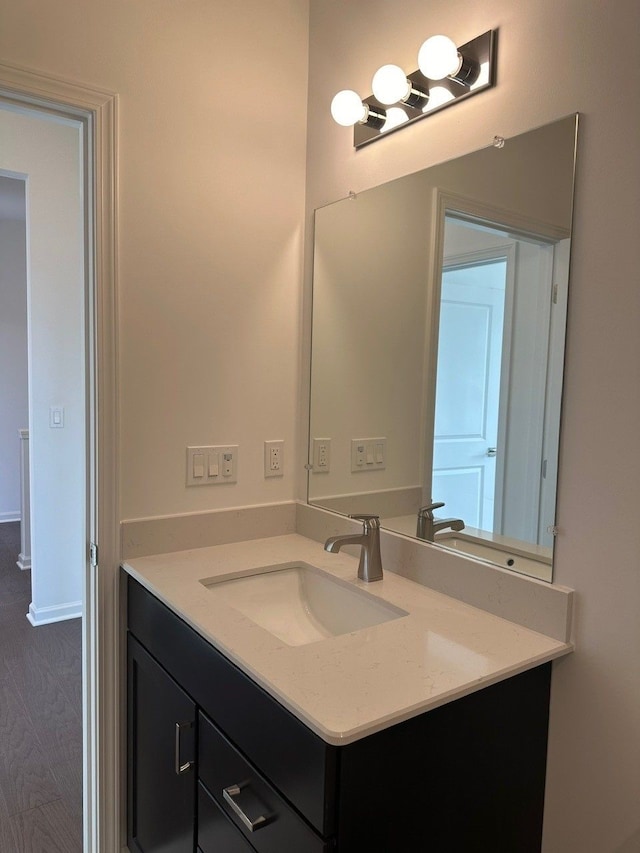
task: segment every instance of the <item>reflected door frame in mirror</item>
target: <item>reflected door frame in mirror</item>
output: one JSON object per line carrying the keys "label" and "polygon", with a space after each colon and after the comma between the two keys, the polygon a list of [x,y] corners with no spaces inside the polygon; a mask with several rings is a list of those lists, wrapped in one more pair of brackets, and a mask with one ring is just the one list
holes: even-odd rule
{"label": "reflected door frame in mirror", "polygon": [[[429,329],[425,350],[425,397],[423,422],[426,426],[422,453],[424,461],[424,503],[442,500],[447,496],[437,492],[431,483],[434,466],[434,433],[436,418],[436,395],[443,269],[450,263],[463,261],[463,256],[447,257],[445,251],[446,222],[451,219],[495,232],[512,241],[522,240],[535,245],[553,247],[569,239],[571,230],[472,198],[435,188],[433,192],[433,223],[427,324]],[[527,439],[531,446],[518,449],[518,458],[524,459],[521,482],[527,484],[505,510],[502,489],[496,489],[495,526],[476,528],[467,521],[467,536],[483,536],[485,531],[513,539],[537,543],[541,549],[548,548],[550,562],[552,542],[551,536],[539,537],[541,500],[536,482],[540,474],[546,426],[541,418],[539,423],[530,423]],[[549,334],[552,285],[552,268],[546,270],[549,297],[539,308],[533,336],[539,341],[544,359],[538,381],[531,385],[531,393],[539,398],[532,403],[532,409],[545,411],[546,353],[546,338]],[[509,359],[504,357],[500,392],[501,408],[496,446],[496,483],[504,483],[507,467],[512,471],[511,478],[519,476],[519,472],[507,464],[505,448],[516,443],[514,437],[509,443],[506,429],[509,380]],[[450,505],[442,512],[446,515],[466,515],[457,507]],[[547,514],[543,530],[555,528],[555,517]],[[468,261],[483,257],[483,252],[471,251],[465,254]],[[564,331],[566,316],[560,310],[559,325]],[[506,245],[502,252],[515,255],[515,246],[512,242],[513,249]],[[513,301],[514,293],[507,287],[507,299]],[[506,512],[508,520],[518,518],[518,523],[503,521]],[[508,324],[504,330],[510,335]]]}

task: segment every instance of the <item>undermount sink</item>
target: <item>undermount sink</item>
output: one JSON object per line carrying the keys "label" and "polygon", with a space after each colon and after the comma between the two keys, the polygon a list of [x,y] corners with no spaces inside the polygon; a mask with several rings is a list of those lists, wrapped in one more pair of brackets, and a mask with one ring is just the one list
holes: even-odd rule
{"label": "undermount sink", "polygon": [[200,581],[219,601],[236,610],[290,646],[302,645],[353,632],[405,616],[407,612],[306,563],[295,563],[261,568],[247,575],[205,579]]}

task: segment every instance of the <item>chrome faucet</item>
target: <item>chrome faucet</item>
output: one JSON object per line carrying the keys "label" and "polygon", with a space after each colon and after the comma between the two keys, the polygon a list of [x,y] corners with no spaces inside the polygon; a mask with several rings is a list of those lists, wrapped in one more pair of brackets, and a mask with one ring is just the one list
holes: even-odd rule
{"label": "chrome faucet", "polygon": [[358,570],[358,578],[366,582],[381,580],[383,576],[380,547],[380,524],[379,517],[375,515],[354,515],[348,516],[363,522],[363,534],[333,536],[327,539],[324,546],[325,550],[331,553],[336,553],[345,545],[362,545]]}
{"label": "chrome faucet", "polygon": [[433,542],[435,534],[441,530],[450,529],[458,532],[464,529],[465,525],[462,519],[454,518],[436,519],[433,514],[434,510],[441,508],[446,505],[442,502],[432,502],[431,504],[421,507],[418,512],[416,537]]}

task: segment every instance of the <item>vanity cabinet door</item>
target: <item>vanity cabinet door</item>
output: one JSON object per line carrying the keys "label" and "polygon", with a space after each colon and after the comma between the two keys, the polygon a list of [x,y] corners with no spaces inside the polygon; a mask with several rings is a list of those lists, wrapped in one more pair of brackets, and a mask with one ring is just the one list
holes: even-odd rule
{"label": "vanity cabinet door", "polygon": [[194,853],[195,800],[196,794],[195,749],[196,706],[191,699],[141,645],[129,634],[128,639],[128,805],[127,838],[129,850],[143,853]]}

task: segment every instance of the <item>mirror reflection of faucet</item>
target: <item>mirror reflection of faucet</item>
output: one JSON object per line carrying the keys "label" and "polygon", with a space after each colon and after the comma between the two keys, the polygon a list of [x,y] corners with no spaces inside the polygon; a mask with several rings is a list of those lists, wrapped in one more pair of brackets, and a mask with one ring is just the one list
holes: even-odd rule
{"label": "mirror reflection of faucet", "polygon": [[459,533],[465,526],[463,519],[453,518],[447,518],[441,519],[434,516],[434,510],[444,507],[446,503],[433,501],[429,504],[418,509],[416,537],[433,542],[435,534],[440,531],[450,529]]}

